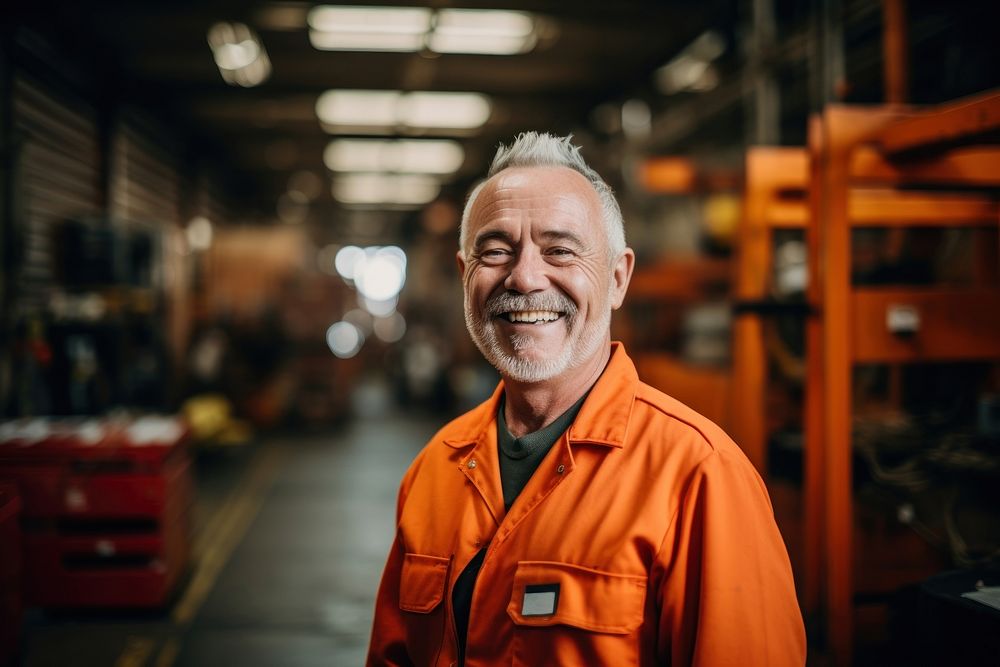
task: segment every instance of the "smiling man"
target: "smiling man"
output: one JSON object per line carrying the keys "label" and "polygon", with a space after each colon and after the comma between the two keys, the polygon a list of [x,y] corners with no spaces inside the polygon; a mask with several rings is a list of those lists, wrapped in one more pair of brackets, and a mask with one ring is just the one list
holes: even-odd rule
{"label": "smiling man", "polygon": [[702,665],[781,666],[805,663],[805,639],[788,560],[763,483],[737,446],[714,424],[675,400],[641,382],[623,346],[610,340],[610,316],[624,299],[634,264],[634,252],[625,245],[621,212],[609,187],[584,161],[568,139],[527,132],[497,153],[486,180],[471,193],[463,216],[458,261],[464,285],[466,323],[474,342],[503,378],[490,400],[445,426],[424,448],[402,480],[397,507],[397,532],[379,588],[368,665],[536,665]]}

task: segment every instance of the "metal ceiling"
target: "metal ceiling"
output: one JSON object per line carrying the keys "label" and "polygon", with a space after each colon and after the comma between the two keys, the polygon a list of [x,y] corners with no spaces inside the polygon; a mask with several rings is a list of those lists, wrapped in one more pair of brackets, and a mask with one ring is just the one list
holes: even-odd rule
{"label": "metal ceiling", "polygon": [[[649,88],[651,73],[709,27],[736,23],[734,1],[672,1],[561,2],[554,0],[464,0],[460,2],[380,2],[386,5],[510,9],[532,12],[545,22],[538,44],[531,52],[514,56],[441,55],[417,53],[318,51],[309,42],[305,21],[310,2],[227,2],[219,0],[205,2],[33,3],[10,14],[18,24],[43,33],[64,54],[74,56],[99,74],[99,84],[109,97],[107,104],[136,101],[198,138],[196,151],[228,165],[242,184],[241,191],[263,218],[273,213],[275,200],[285,191],[290,175],[304,169],[328,177],[321,155],[332,137],[322,129],[314,111],[318,96],[327,89],[381,89],[482,92],[493,98],[491,120],[475,135],[458,138],[467,153],[464,165],[444,191],[457,200],[475,177],[482,173],[497,143],[524,129],[587,132],[594,108],[606,101],[621,102],[636,91]],[[223,82],[205,38],[210,27],[218,21],[240,21],[257,31],[274,67],[268,81],[254,88],[237,88]],[[316,205],[323,214],[337,215],[328,187]]]}

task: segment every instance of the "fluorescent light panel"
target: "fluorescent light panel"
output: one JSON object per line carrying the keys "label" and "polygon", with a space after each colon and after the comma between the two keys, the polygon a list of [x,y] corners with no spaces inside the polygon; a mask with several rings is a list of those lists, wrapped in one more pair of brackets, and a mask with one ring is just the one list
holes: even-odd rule
{"label": "fluorescent light panel", "polygon": [[314,30],[322,32],[390,32],[410,34],[420,34],[426,32],[431,26],[431,9],[418,7],[337,6],[318,6],[310,11],[307,18],[309,26]]}
{"label": "fluorescent light panel", "polygon": [[436,174],[443,175],[452,174],[460,168],[464,160],[464,151],[458,142],[446,140],[390,140],[368,139],[341,139],[330,142],[324,154],[324,161],[329,170],[341,172],[391,172]]}
{"label": "fluorescent light panel", "polygon": [[435,27],[428,40],[430,50],[440,53],[453,53],[511,55],[529,51],[535,46],[534,21],[529,13],[493,10],[443,9],[438,12]]}
{"label": "fluorescent light panel", "polygon": [[341,33],[310,31],[309,36],[312,44],[317,50],[340,51],[385,51],[412,52],[419,51],[423,46],[425,38],[423,34],[357,32]]}
{"label": "fluorescent light panel", "polygon": [[316,110],[317,115],[322,122],[331,125],[348,125],[359,126],[372,125],[393,126],[398,123],[397,107],[401,93],[396,91],[352,90],[334,90],[323,93],[317,101]]}
{"label": "fluorescent light panel", "polygon": [[309,12],[310,40],[314,47],[321,50],[393,51],[418,51],[425,47],[439,53],[453,53],[509,55],[530,51],[537,43],[533,16],[524,12],[495,10],[445,9],[434,11],[428,8],[410,7],[319,6]]}
{"label": "fluorescent light panel", "polygon": [[334,90],[323,93],[317,102],[316,113],[322,123],[335,131],[340,127],[361,128],[375,128],[396,127],[442,129],[469,129],[481,127],[489,118],[491,111],[491,103],[485,95],[474,93],[415,92],[352,90]]}
{"label": "fluorescent light panel", "polygon": [[488,120],[491,110],[489,100],[484,95],[472,93],[420,92],[406,94],[401,98],[398,108],[404,124],[411,127],[432,128],[473,128],[482,126]]}
{"label": "fluorescent light panel", "polygon": [[254,32],[246,24],[220,22],[210,28],[207,38],[215,61],[224,80],[231,85],[250,87],[258,85],[267,79],[271,71],[271,64],[262,44]]}
{"label": "fluorescent light panel", "polygon": [[308,16],[311,42],[315,48],[322,50],[395,51],[413,52],[423,48],[426,33],[430,30],[432,13],[428,8],[369,7],[352,6],[320,6],[311,10]]}
{"label": "fluorescent light panel", "polygon": [[333,196],[341,203],[352,205],[391,205],[418,206],[428,203],[437,197],[440,190],[440,185],[437,179],[429,176],[406,174],[348,174],[337,177],[333,184]]}

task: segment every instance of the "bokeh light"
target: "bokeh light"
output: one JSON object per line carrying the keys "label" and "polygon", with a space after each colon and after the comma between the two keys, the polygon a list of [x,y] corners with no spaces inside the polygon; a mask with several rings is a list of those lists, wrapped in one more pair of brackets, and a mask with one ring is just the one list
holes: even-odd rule
{"label": "bokeh light", "polygon": [[373,316],[368,312],[359,308],[356,308],[349,311],[343,316],[342,320],[355,326],[364,336],[368,336],[373,331]]}
{"label": "bokeh light", "polygon": [[211,245],[213,238],[213,228],[209,219],[203,216],[197,216],[190,221],[186,229],[186,235],[188,244],[191,249],[197,251],[203,251],[208,249]]}
{"label": "bokeh light", "polygon": [[385,300],[377,300],[369,299],[359,294],[359,302],[366,311],[376,317],[385,317],[394,312],[398,303],[398,295]]}
{"label": "bokeh light", "polygon": [[353,281],[355,277],[355,270],[357,265],[365,260],[365,251],[359,247],[351,245],[347,245],[340,249],[337,253],[335,259],[335,267],[340,276],[346,280]]}
{"label": "bokeh light", "polygon": [[340,321],[330,326],[326,335],[327,344],[335,356],[344,359],[354,357],[360,349],[364,341],[363,333],[353,324],[344,321]]}
{"label": "bokeh light", "polygon": [[385,301],[399,294],[405,281],[405,267],[396,257],[390,254],[376,253],[374,257],[367,259],[356,275],[355,279],[359,292],[368,299],[379,301]]}
{"label": "bokeh light", "polygon": [[374,332],[377,338],[386,343],[394,343],[400,340],[404,335],[406,331],[406,323],[404,318],[399,312],[394,312],[388,316],[376,318],[373,326]]}

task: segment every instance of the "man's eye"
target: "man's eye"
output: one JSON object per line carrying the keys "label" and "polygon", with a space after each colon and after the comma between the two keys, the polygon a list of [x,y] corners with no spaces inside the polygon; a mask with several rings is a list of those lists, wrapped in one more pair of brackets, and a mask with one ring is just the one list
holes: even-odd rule
{"label": "man's eye", "polygon": [[570,249],[560,247],[556,248],[553,248],[548,251],[548,254],[552,256],[562,257],[566,257],[572,255],[573,253]]}
{"label": "man's eye", "polygon": [[499,248],[485,249],[480,253],[480,257],[485,261],[500,261],[506,258],[510,254],[508,250]]}

